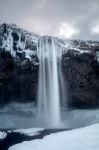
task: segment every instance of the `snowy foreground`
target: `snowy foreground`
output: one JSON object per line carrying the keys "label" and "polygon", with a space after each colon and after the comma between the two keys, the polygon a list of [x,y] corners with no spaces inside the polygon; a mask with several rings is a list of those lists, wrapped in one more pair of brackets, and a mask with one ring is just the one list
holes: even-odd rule
{"label": "snowy foreground", "polygon": [[15,145],[9,148],[9,150],[99,150],[99,124],[93,124],[95,125],[88,126],[83,128],[71,130],[70,131],[66,131],[53,134],[46,136],[42,139],[30,141],[26,141],[20,144]]}

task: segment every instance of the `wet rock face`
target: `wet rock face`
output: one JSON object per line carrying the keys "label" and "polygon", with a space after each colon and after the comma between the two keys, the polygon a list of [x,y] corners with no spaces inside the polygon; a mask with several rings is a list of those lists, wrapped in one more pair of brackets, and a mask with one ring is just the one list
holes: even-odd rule
{"label": "wet rock face", "polygon": [[79,55],[75,55],[75,52],[73,51],[68,51],[68,52],[64,54],[62,60],[62,64],[64,72],[65,77],[68,82],[69,102],[68,100],[68,103],[70,107],[86,108],[99,107],[99,65],[95,57],[95,55],[93,52],[88,54],[89,53],[83,53]]}
{"label": "wet rock face", "polygon": [[35,65],[27,59],[26,59],[23,61],[20,60],[22,59],[13,59],[9,52],[3,52],[1,53],[0,54],[0,103],[2,104],[6,104],[12,101],[19,102],[25,102],[36,101],[38,80],[38,64],[37,66]]}
{"label": "wet rock face", "polygon": [[[84,53],[79,55],[75,55],[74,51],[67,51],[69,52],[63,54],[62,61],[63,72],[65,76],[66,86],[68,81],[68,95],[69,99],[68,103],[69,107],[86,108],[92,108],[99,107],[99,65],[97,61],[96,60],[94,53]],[[36,102],[37,98],[38,79],[39,65],[39,61],[37,57],[35,56],[31,62],[29,59],[13,58],[9,52],[1,52],[0,55],[0,104],[6,104],[12,101],[19,102],[28,102],[32,101]]]}
{"label": "wet rock face", "polygon": [[0,104],[6,104],[12,101],[19,102],[25,102],[36,101],[37,94],[38,78],[38,62],[39,64],[37,53],[37,48],[39,37],[39,35],[33,34],[19,28],[15,25],[11,24],[12,25],[3,23],[0,27]]}

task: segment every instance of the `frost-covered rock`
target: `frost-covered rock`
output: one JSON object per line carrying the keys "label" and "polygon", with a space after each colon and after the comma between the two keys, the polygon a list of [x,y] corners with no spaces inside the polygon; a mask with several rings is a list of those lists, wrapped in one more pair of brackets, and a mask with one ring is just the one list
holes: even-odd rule
{"label": "frost-covered rock", "polygon": [[[7,24],[5,23],[0,26],[0,49],[3,50],[10,52],[13,57],[22,57],[23,54],[25,56],[23,57],[31,60],[32,56],[37,55],[38,55],[38,49],[39,41],[41,37],[40,35],[33,33],[31,33],[25,30],[18,28],[16,25],[12,24]],[[74,50],[72,51],[76,54],[88,53],[95,52],[99,51],[99,42],[97,41],[90,41],[76,40],[72,40],[60,39],[55,37],[57,45],[59,46],[62,51],[63,54],[70,50]]]}
{"label": "frost-covered rock", "polygon": [[37,55],[37,47],[39,39],[40,36],[36,34],[27,32],[27,31],[21,29],[14,25],[10,24],[4,24],[6,23],[2,24],[1,29],[0,27],[1,38],[2,39],[0,39],[2,43],[1,42],[0,49],[3,50],[10,52],[13,57],[16,57],[24,53],[26,58],[29,58],[30,59],[32,55]]}

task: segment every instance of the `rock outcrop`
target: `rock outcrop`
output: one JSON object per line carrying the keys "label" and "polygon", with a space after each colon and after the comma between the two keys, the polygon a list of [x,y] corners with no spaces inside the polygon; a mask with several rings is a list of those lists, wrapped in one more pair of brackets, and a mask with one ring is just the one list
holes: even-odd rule
{"label": "rock outcrop", "polygon": [[87,53],[77,54],[76,55],[74,51],[71,50],[69,51],[63,55],[62,62],[64,72],[67,82],[68,80],[68,85],[69,99],[68,103],[70,107],[86,108],[90,108],[99,107],[99,65],[95,55],[95,52]]}
{"label": "rock outcrop", "polygon": [[0,102],[1,104],[5,104],[10,102],[12,101],[25,102],[36,101],[37,94],[38,76],[38,63],[39,63],[37,55],[37,48],[39,37],[38,35],[31,33],[30,33],[19,28],[18,29],[16,25],[13,25],[3,24],[0,29]]}
{"label": "rock outcrop", "polygon": [[[37,97],[38,75],[39,65],[38,50],[40,35],[34,34],[35,33],[30,33],[17,27],[16,25],[10,24],[12,25],[4,24],[0,26],[0,104],[4,104],[8,103],[12,101],[27,102],[34,101],[36,102]],[[61,58],[64,76],[65,76],[66,83],[66,86],[68,82],[68,103],[69,107],[88,108],[99,107],[99,42],[97,41],[93,41],[71,40],[67,40],[56,38],[57,44],[62,53],[62,58]]]}

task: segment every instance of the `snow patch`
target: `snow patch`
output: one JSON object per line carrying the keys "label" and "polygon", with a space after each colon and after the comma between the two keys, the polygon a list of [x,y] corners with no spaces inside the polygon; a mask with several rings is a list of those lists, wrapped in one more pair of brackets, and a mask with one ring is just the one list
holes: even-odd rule
{"label": "snow patch", "polygon": [[45,129],[41,128],[31,128],[29,129],[21,129],[13,130],[13,132],[20,133],[28,136],[32,136],[37,135],[42,131]]}
{"label": "snow patch", "polygon": [[2,140],[6,138],[7,137],[7,133],[5,132],[1,132],[0,130],[0,140]]}

